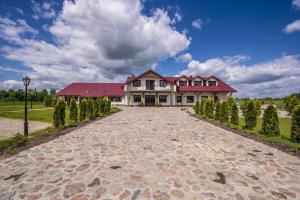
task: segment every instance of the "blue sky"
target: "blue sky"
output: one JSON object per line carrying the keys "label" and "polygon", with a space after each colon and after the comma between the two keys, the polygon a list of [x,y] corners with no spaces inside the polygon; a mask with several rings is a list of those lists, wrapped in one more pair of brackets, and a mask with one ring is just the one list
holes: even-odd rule
{"label": "blue sky", "polygon": [[0,2],[0,87],[6,89],[22,87],[21,79],[24,74],[29,73],[33,80],[32,87],[42,88],[61,88],[72,82],[111,82],[124,81],[128,75],[140,73],[147,69],[152,68],[164,75],[215,75],[229,83],[238,90],[237,96],[262,97],[266,96],[281,97],[300,90],[300,20],[300,0],[291,1],[287,0],[267,1],[255,0],[243,1],[245,0],[214,1],[210,0],[190,1],[127,0],[123,1],[93,0],[89,1],[79,0],[64,2],[31,0],[27,1],[10,0]]}

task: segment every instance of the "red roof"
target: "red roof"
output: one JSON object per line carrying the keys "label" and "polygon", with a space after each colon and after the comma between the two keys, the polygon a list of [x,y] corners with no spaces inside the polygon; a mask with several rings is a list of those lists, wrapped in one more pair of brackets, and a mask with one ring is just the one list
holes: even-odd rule
{"label": "red roof", "polygon": [[94,97],[113,96],[123,96],[125,95],[124,90],[122,86],[122,83],[72,83],[58,93],[56,94],[59,96],[71,96],[90,97]]}
{"label": "red roof", "polygon": [[[178,89],[179,91],[186,92],[237,92],[237,91],[224,82],[219,79],[218,80],[218,85],[216,86],[179,86]],[[208,78],[204,79],[207,80],[207,79]]]}
{"label": "red roof", "polygon": [[153,70],[149,69],[151,70],[148,70],[140,75],[136,77],[132,76],[133,77],[128,77],[125,83],[123,84],[125,85],[130,83],[133,82],[133,81],[138,79],[142,77],[148,73],[152,73],[156,75],[162,79],[168,82],[172,83],[174,82],[172,82],[165,77],[159,74]]}

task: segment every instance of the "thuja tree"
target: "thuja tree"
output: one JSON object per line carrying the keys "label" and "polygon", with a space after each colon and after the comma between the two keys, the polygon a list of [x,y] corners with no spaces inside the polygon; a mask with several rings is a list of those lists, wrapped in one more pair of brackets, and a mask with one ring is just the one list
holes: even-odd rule
{"label": "thuja tree", "polygon": [[53,125],[56,127],[64,127],[65,125],[65,111],[66,105],[64,101],[63,100],[59,100],[55,107],[53,115]]}
{"label": "thuja tree", "polygon": [[95,117],[99,117],[100,115],[100,101],[98,97],[94,102],[94,113],[95,111],[94,115]]}
{"label": "thuja tree", "polygon": [[216,105],[215,112],[215,120],[220,121],[221,115],[221,109],[222,105],[219,101]]}
{"label": "thuja tree", "polygon": [[206,98],[205,107],[205,116],[209,118],[212,118],[213,120],[214,116],[214,105],[211,99],[209,97],[207,100]]}
{"label": "thuja tree", "polygon": [[195,114],[199,115],[200,113],[200,103],[201,102],[197,101],[195,107],[194,106]]}
{"label": "thuja tree", "polygon": [[236,103],[233,103],[231,111],[231,123],[235,125],[239,125],[239,112],[238,107]]}
{"label": "thuja tree", "polygon": [[86,108],[87,110],[87,107],[86,100],[82,100],[80,103],[80,120],[81,122],[86,120],[87,112]]}
{"label": "thuja tree", "polygon": [[259,117],[261,114],[261,101],[258,99],[257,98],[254,102],[256,112],[256,116]]}
{"label": "thuja tree", "polygon": [[226,102],[222,102],[221,108],[221,112],[220,121],[223,122],[228,122],[229,118],[228,107]]}
{"label": "thuja tree", "polygon": [[299,105],[295,107],[292,115],[291,133],[291,137],[292,141],[297,142],[299,143],[300,141],[300,105]]}
{"label": "thuja tree", "polygon": [[273,105],[269,105],[264,112],[263,116],[262,129],[262,133],[266,135],[278,135],[280,134],[279,123],[279,119],[277,111]]}
{"label": "thuja tree", "polygon": [[245,114],[245,128],[250,129],[256,128],[255,127],[257,123],[257,114],[254,103],[253,101],[250,101],[247,106]]}
{"label": "thuja tree", "polygon": [[71,100],[70,105],[69,120],[70,120],[69,125],[72,126],[76,126],[78,123],[78,107],[76,101],[77,100],[73,97]]}
{"label": "thuja tree", "polygon": [[205,100],[201,100],[200,105],[199,111],[199,115],[203,116],[205,113]]}
{"label": "thuja tree", "polygon": [[89,120],[94,119],[94,109],[93,100],[89,98],[86,103],[86,109],[87,117]]}
{"label": "thuja tree", "polygon": [[232,112],[232,108],[234,103],[234,98],[232,96],[228,96],[227,100],[226,104],[227,102],[228,110],[227,108],[229,116],[231,116]]}
{"label": "thuja tree", "polygon": [[241,103],[240,107],[242,111],[243,116],[245,116],[246,115],[247,107],[250,101],[250,99],[248,98],[244,98]]}

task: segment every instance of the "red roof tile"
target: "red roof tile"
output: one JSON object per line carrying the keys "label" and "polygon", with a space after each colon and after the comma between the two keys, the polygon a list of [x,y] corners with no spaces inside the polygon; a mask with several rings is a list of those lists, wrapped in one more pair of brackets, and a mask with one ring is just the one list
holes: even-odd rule
{"label": "red roof tile", "polygon": [[56,94],[59,96],[71,96],[90,97],[94,97],[113,96],[123,96],[125,95],[124,90],[122,86],[122,83],[72,83],[58,93]]}
{"label": "red roof tile", "polygon": [[218,86],[179,86],[178,89],[179,91],[186,92],[237,92],[237,91],[224,82],[219,79],[218,80]]}

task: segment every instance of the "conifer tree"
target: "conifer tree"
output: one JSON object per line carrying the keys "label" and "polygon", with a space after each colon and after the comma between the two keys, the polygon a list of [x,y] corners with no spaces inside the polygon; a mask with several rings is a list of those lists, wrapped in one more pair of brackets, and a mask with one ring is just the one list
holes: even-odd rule
{"label": "conifer tree", "polygon": [[205,113],[205,100],[201,100],[200,104],[200,108],[199,113],[202,117]]}
{"label": "conifer tree", "polygon": [[221,119],[221,109],[222,105],[219,101],[216,105],[215,112],[215,120],[220,121]]}
{"label": "conifer tree", "polygon": [[66,105],[64,101],[63,100],[59,100],[55,107],[53,115],[53,125],[56,127],[64,127],[65,125],[65,111]]}
{"label": "conifer tree", "polygon": [[70,108],[69,117],[70,122],[69,122],[71,126],[76,126],[78,123],[78,107],[76,101],[77,100],[73,97],[71,100],[70,104]]}
{"label": "conifer tree", "polygon": [[205,104],[205,116],[212,119],[214,118],[214,106],[212,101],[211,98],[207,98]]}
{"label": "conifer tree", "polygon": [[273,105],[269,105],[264,112],[263,117],[262,129],[262,133],[266,135],[279,135],[280,133],[279,124],[279,120],[277,111]]}
{"label": "conifer tree", "polygon": [[228,122],[229,118],[228,107],[226,102],[222,102],[221,109],[221,114],[220,121],[223,122]]}
{"label": "conifer tree", "polygon": [[95,114],[94,115],[96,118],[100,116],[100,101],[98,97],[94,102],[94,110]]}
{"label": "conifer tree", "polygon": [[80,103],[80,121],[82,122],[86,120],[87,112],[86,100],[82,100]]}
{"label": "conifer tree", "polygon": [[94,119],[94,111],[93,100],[89,98],[86,103],[86,109],[87,117],[89,120]]}
{"label": "conifer tree", "polygon": [[231,123],[238,126],[239,124],[239,112],[238,107],[236,103],[233,103],[231,111],[232,111],[231,114]]}
{"label": "conifer tree", "polygon": [[299,143],[300,141],[300,105],[299,105],[295,107],[292,115],[291,133],[291,138],[293,142],[295,142]]}
{"label": "conifer tree", "polygon": [[245,128],[250,129],[252,129],[256,127],[257,121],[257,114],[254,103],[253,101],[250,101],[247,106],[246,112],[245,115]]}
{"label": "conifer tree", "polygon": [[201,102],[197,101],[194,109],[195,110],[195,114],[199,115],[200,111],[200,103]]}

